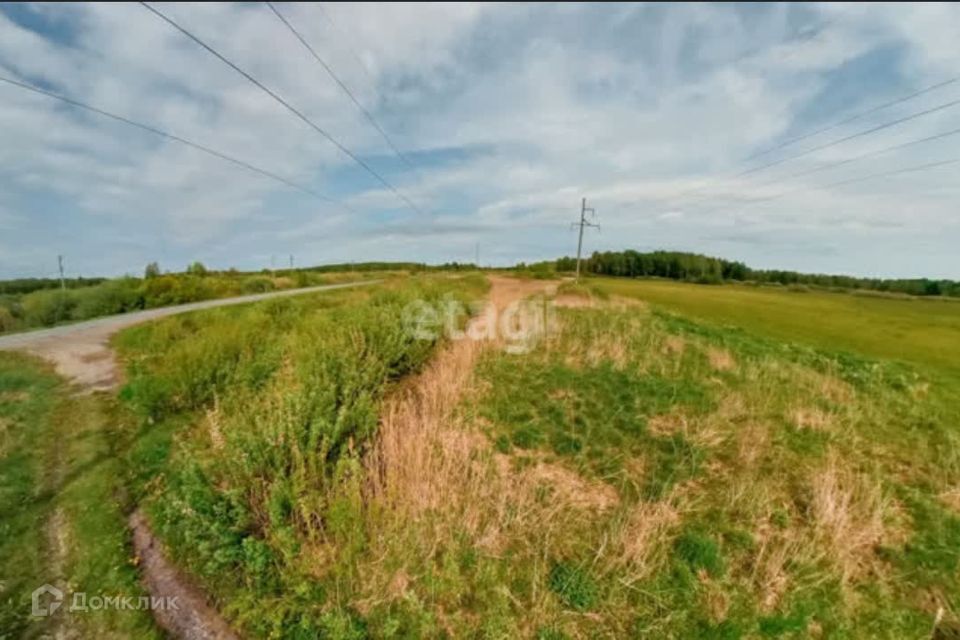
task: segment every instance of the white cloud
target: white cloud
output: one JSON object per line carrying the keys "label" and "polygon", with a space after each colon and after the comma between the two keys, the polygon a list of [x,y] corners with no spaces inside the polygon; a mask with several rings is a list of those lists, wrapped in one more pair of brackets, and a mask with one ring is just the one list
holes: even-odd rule
{"label": "white cloud", "polygon": [[[203,50],[138,5],[97,4],[21,6],[46,20],[46,28],[22,26],[0,10],[0,73],[43,83],[64,94],[181,135],[321,191],[341,194],[358,214],[336,209],[181,145],[0,85],[0,165],[5,217],[0,217],[4,246],[27,245],[48,253],[81,238],[88,272],[138,271],[151,258],[129,250],[131,238],[177,264],[198,253],[247,268],[271,253],[298,253],[298,262],[369,258],[468,259],[475,241],[489,248],[486,254],[510,261],[571,251],[570,223],[584,194],[598,208],[605,231],[587,246],[673,246],[822,270],[827,266],[860,273],[876,266],[869,253],[879,236],[899,234],[902,253],[924,251],[923,261],[896,263],[903,274],[958,275],[960,261],[940,230],[956,224],[957,167],[823,189],[825,183],[951,157],[956,138],[787,181],[791,173],[960,126],[960,109],[948,110],[748,176],[736,177],[752,152],[945,78],[957,67],[960,13],[948,5],[770,5],[748,10],[736,5],[325,4],[335,28],[313,4],[278,5],[420,167],[404,172],[378,135],[271,12],[260,4],[158,4],[159,8],[256,76],[369,161],[428,213],[416,216],[324,139]],[[959,83],[782,150],[800,150],[960,96]],[[7,250],[0,276],[33,268]],[[762,204],[741,204],[786,190],[793,194]]]}

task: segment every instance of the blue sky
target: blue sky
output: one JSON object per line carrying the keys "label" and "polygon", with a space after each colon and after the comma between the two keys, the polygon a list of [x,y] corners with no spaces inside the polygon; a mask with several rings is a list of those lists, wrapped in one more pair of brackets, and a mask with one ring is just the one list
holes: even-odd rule
{"label": "blue sky", "polygon": [[358,154],[419,206],[414,212],[312,130],[214,58],[137,4],[0,4],[0,75],[35,84],[222,151],[342,201],[329,204],[184,146],[0,83],[0,277],[53,275],[61,253],[71,275],[140,273],[148,261],[176,271],[197,258],[212,267],[262,268],[293,254],[298,265],[361,260],[470,261],[479,243],[482,263],[503,264],[572,254],[577,239],[569,229],[584,194],[598,211],[602,231],[585,237],[586,249],[685,249],[743,260],[754,266],[862,275],[960,277],[960,164],[829,188],[834,182],[960,157],[960,134],[797,178],[791,174],[960,127],[960,105],[745,176],[743,170],[960,98],[960,81],[747,162],[751,154],[960,74],[960,9],[953,5],[735,4],[369,4],[279,5],[281,10],[334,69],[412,161],[413,171],[401,161],[315,61],[262,3],[156,5],[256,76]]}

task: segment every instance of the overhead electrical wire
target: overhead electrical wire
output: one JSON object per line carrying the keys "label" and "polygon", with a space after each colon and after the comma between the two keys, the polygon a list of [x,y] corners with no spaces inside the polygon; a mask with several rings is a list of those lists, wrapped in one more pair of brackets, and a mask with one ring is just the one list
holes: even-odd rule
{"label": "overhead electrical wire", "polygon": [[[731,206],[741,208],[779,199],[786,196],[801,192],[822,190],[834,188],[868,180],[916,172],[960,163],[960,157],[893,170],[873,173],[857,177],[820,185],[800,187],[782,192],[766,197],[751,199],[736,205]],[[714,212],[725,207],[721,205],[697,212],[701,215]]]}
{"label": "overhead electrical wire", "polygon": [[361,158],[286,100],[247,72],[224,56],[200,38],[148,3],[140,1],[141,5],[239,74],[252,84],[265,93],[322,136],[390,191],[399,199],[418,214],[423,215],[423,211],[419,207]]}
{"label": "overhead electrical wire", "polygon": [[339,77],[332,68],[307,41],[303,36],[277,8],[273,3],[268,0],[265,3],[274,14],[322,67],[335,82],[367,120],[377,131],[397,157],[412,170],[416,171],[416,168],[406,155],[401,151],[371,113],[366,109],[349,88]]}
{"label": "overhead electrical wire", "polygon": [[733,177],[743,177],[766,169],[849,141],[858,138],[863,137],[924,116],[929,115],[960,104],[960,99],[941,104],[934,107],[883,123],[865,130],[825,143],[756,167],[744,171]]}
{"label": "overhead electrical wire", "polygon": [[[865,137],[886,129],[936,113],[955,106],[960,105],[960,99],[951,101],[883,123],[859,132],[839,138],[762,165],[741,172],[728,177],[728,179],[735,179],[754,174],[767,169],[847,142],[854,139]],[[690,205],[714,197],[709,194],[699,196],[686,204]],[[686,195],[701,192],[709,187],[703,186],[686,192]],[[782,179],[777,179],[760,184],[769,184],[782,181]],[[680,199],[685,194],[681,194],[672,200]],[[918,143],[928,140],[924,138],[913,143]],[[935,136],[931,139],[938,137],[946,137],[950,132],[942,136]],[[861,158],[857,157],[848,161],[852,162]],[[846,161],[837,164],[846,164]]]}
{"label": "overhead electrical wire", "polygon": [[837,128],[855,121],[859,119],[895,105],[903,103],[935,90],[955,83],[960,82],[960,75],[926,87],[917,91],[876,106],[848,117],[835,123],[787,140],[765,150],[753,154],[745,158],[745,162],[768,154],[803,140]]}
{"label": "overhead electrical wire", "polygon": [[809,175],[855,162],[868,158],[899,150],[919,144],[930,142],[960,134],[960,128],[947,131],[872,151],[842,160],[826,163],[776,179],[756,185],[757,187],[766,186],[792,179]]}
{"label": "overhead electrical wire", "polygon": [[353,211],[347,204],[264,169],[214,149],[160,129],[154,126],[139,122],[31,84],[6,77],[0,75],[0,81],[25,90],[52,98],[73,106],[151,133],[156,135],[182,144],[266,177],[319,199],[343,206]]}
{"label": "overhead electrical wire", "polygon": [[359,67],[370,82],[371,89],[376,93],[380,102],[385,102],[384,98],[377,87],[377,81],[370,72],[366,64],[350,43],[349,39],[342,28],[340,27],[323,5],[323,3],[316,3],[316,8],[322,13],[324,17],[337,32],[352,56],[357,62]]}

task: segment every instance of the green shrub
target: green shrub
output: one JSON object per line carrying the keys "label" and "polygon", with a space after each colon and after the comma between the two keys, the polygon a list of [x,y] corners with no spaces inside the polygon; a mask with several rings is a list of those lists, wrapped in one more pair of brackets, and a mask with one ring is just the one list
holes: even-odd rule
{"label": "green shrub", "polygon": [[145,502],[161,535],[179,557],[232,602],[278,601],[274,616],[252,616],[238,603],[232,612],[255,635],[293,637],[364,637],[364,624],[345,608],[322,608],[324,590],[300,588],[317,580],[301,574],[300,547],[321,535],[336,543],[343,566],[365,547],[359,481],[361,452],[377,428],[379,403],[389,383],[423,365],[435,343],[415,339],[404,327],[402,309],[414,299],[436,300],[452,286],[426,282],[400,291],[356,291],[267,301],[259,304],[174,317],[124,332],[117,342],[131,363],[130,379],[121,396],[152,420],[194,422],[195,428],[177,436],[172,447],[152,445],[149,456],[169,455],[159,478],[149,484]]}
{"label": "green shrub", "polygon": [[15,329],[18,325],[17,321],[10,310],[4,306],[0,306],[0,333],[11,331]]}
{"label": "green shrub", "polygon": [[133,277],[107,281],[97,286],[74,290],[77,305],[72,315],[76,319],[84,319],[123,313],[144,308],[144,299],[138,283]]}
{"label": "green shrub", "polygon": [[273,291],[275,288],[273,281],[269,278],[261,276],[257,276],[244,280],[242,287],[243,292],[247,294],[263,293],[266,292]]}
{"label": "green shrub", "polygon": [[71,319],[76,302],[74,291],[48,290],[40,290],[24,295],[22,302],[22,307],[25,321],[28,326],[48,326]]}

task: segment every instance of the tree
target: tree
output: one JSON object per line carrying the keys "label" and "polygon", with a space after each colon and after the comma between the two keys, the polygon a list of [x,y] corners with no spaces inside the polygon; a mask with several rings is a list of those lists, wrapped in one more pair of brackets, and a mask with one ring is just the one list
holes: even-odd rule
{"label": "tree", "polygon": [[205,276],[207,273],[207,269],[200,261],[196,261],[188,266],[187,271],[188,274],[200,276]]}
{"label": "tree", "polygon": [[157,262],[151,262],[146,266],[144,275],[145,279],[149,279],[157,277],[160,275],[160,270],[159,266]]}

